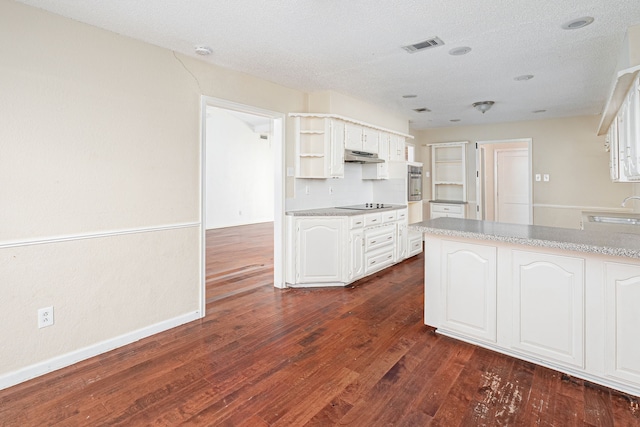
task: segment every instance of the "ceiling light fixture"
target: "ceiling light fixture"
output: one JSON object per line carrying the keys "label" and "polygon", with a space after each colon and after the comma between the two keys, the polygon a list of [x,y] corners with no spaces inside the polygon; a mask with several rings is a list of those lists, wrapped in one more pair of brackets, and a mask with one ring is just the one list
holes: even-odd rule
{"label": "ceiling light fixture", "polygon": [[213,51],[210,47],[206,46],[196,46],[195,49],[195,53],[199,55],[204,56],[210,55]]}
{"label": "ceiling light fixture", "polygon": [[431,110],[425,107],[421,107],[423,108],[418,108],[414,109],[414,111],[419,113],[426,112],[431,112]]}
{"label": "ceiling light fixture", "polygon": [[482,101],[480,102],[476,102],[471,105],[483,114],[487,111],[494,105],[494,101]]}
{"label": "ceiling light fixture", "polygon": [[450,122],[459,122],[462,120],[460,119],[450,119]]}
{"label": "ceiling light fixture", "polygon": [[588,17],[583,17],[575,19],[572,20],[565,23],[561,26],[563,29],[570,30],[582,28],[587,26],[593,22],[595,18],[591,17],[586,16]]}
{"label": "ceiling light fixture", "polygon": [[464,55],[470,52],[472,49],[469,47],[463,46],[465,47],[460,47],[454,48],[449,51],[449,54],[455,56],[459,56]]}
{"label": "ceiling light fixture", "polygon": [[535,76],[531,75],[522,75],[514,78],[514,80],[519,81],[526,81],[531,79]]}
{"label": "ceiling light fixture", "polygon": [[548,110],[542,109],[538,110],[534,110],[533,113],[543,113],[547,111]]}

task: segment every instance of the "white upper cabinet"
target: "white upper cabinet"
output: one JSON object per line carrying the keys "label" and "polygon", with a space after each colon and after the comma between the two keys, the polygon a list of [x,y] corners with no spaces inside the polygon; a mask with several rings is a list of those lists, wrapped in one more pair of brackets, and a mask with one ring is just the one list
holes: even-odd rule
{"label": "white upper cabinet", "polygon": [[[640,85],[637,67],[627,72],[621,73],[616,85],[605,110],[599,131],[599,134],[607,133],[606,146],[610,152],[610,174],[613,181],[618,182],[640,181]],[[626,93],[622,93],[623,89],[631,78],[630,87]]]}
{"label": "white upper cabinet", "polygon": [[[371,128],[365,127],[364,126],[362,136],[363,140],[362,151],[372,153],[379,153],[379,141],[380,131]],[[386,154],[385,157],[389,157]]]}
{"label": "white upper cabinet", "polygon": [[[404,161],[405,139],[413,137],[399,133],[337,115],[313,113],[291,113],[290,117],[295,119],[296,150],[295,159],[295,178],[344,178],[344,149],[374,153],[386,162],[377,164],[367,164],[363,172],[363,179],[389,179],[388,161]],[[372,169],[368,166],[377,166]]]}
{"label": "white upper cabinet", "polygon": [[362,126],[356,124],[350,123],[345,123],[345,148],[350,150],[363,151],[363,130]]}
{"label": "white upper cabinet", "polygon": [[389,161],[398,162],[405,161],[405,138],[399,135],[389,134]]}

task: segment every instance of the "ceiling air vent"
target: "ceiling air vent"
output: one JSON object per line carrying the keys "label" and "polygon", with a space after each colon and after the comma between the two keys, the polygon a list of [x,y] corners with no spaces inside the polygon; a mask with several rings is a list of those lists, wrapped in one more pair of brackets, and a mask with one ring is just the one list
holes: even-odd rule
{"label": "ceiling air vent", "polygon": [[418,108],[414,109],[414,111],[419,113],[426,112],[431,112],[431,110],[427,108],[423,107],[422,108]]}
{"label": "ceiling air vent", "polygon": [[439,46],[444,45],[443,41],[437,37],[433,37],[433,38],[414,44],[401,47],[405,50],[410,53],[414,53],[420,51],[430,48]]}

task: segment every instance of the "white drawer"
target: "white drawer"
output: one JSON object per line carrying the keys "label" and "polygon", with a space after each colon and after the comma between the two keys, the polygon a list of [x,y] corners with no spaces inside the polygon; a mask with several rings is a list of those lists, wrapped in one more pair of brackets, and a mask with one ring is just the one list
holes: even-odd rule
{"label": "white drawer", "polygon": [[407,219],[408,217],[407,213],[407,209],[396,210],[397,220],[400,221]]}
{"label": "white drawer", "polygon": [[395,239],[396,229],[395,225],[386,226],[365,231],[365,243],[364,241],[365,252],[369,252],[388,245],[393,246]]}
{"label": "white drawer", "polygon": [[385,223],[396,221],[397,217],[397,213],[394,209],[393,211],[383,212],[382,215],[382,222]]}
{"label": "white drawer", "polygon": [[372,214],[368,214],[364,216],[364,225],[365,227],[382,224],[382,217],[381,213],[374,213]]}
{"label": "white drawer", "polygon": [[394,264],[394,250],[392,246],[388,248],[384,248],[380,250],[365,254],[365,275],[370,273],[387,267]]}
{"label": "white drawer", "polygon": [[350,216],[349,219],[349,229],[356,229],[364,227],[364,216],[362,215],[358,215],[354,216]]}
{"label": "white drawer", "polygon": [[410,257],[418,254],[422,252],[423,250],[422,233],[415,235],[414,234],[410,234],[409,238],[409,242],[408,255]]}
{"label": "white drawer", "polygon": [[454,204],[445,204],[431,203],[431,212],[434,213],[457,214],[464,214],[464,205]]}

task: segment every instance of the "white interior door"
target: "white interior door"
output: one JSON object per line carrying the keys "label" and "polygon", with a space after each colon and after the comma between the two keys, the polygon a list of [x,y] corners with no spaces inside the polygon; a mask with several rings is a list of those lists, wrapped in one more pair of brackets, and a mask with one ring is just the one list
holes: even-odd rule
{"label": "white interior door", "polygon": [[527,149],[499,149],[495,151],[495,186],[496,190],[495,205],[495,217],[498,222],[525,224],[530,224],[529,187],[529,162]]}

